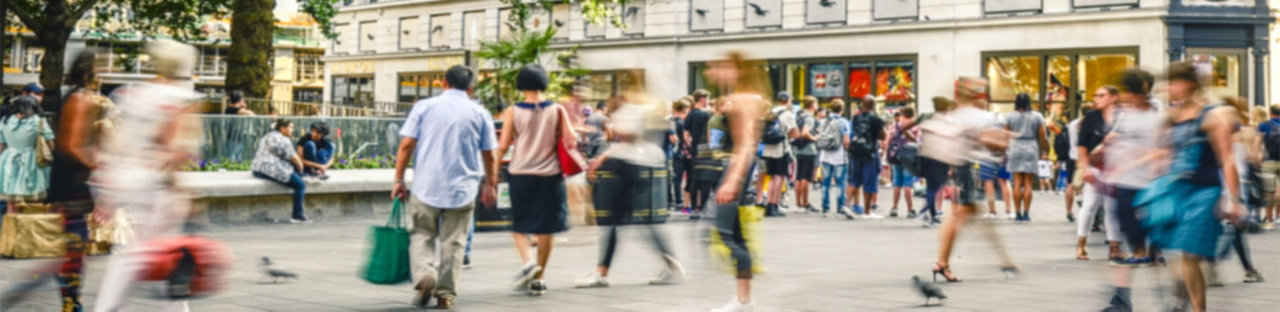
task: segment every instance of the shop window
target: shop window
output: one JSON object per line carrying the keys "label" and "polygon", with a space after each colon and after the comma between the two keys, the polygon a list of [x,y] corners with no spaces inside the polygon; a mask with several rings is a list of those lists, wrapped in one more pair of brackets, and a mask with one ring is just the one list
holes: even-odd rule
{"label": "shop window", "polygon": [[845,24],[847,16],[847,0],[806,0],[806,7],[805,16],[807,24],[826,24],[830,23]]}
{"label": "shop window", "polygon": [[399,38],[398,49],[418,48],[418,39],[419,33],[417,32],[418,24],[418,17],[414,16],[415,17],[408,17],[399,19],[398,34]]}
{"label": "shop window", "polygon": [[484,15],[485,11],[471,11],[463,14],[463,47],[480,47],[479,43],[485,30],[484,23],[485,17]]}
{"label": "shop window", "polygon": [[807,94],[822,99],[843,97],[846,89],[845,67],[843,63],[822,63],[818,64],[810,64],[808,72],[808,83],[809,89]]}
{"label": "shop window", "polygon": [[1203,54],[1190,54],[1188,59],[1202,78],[1204,84],[1203,89],[1206,96],[1210,99],[1215,101],[1231,96],[1244,96],[1245,88],[1243,84],[1245,72],[1242,62],[1242,54],[1218,53],[1205,53]]}
{"label": "shop window", "polygon": [[450,30],[451,14],[438,14],[430,16],[430,22],[431,26],[429,35],[430,45],[433,48],[449,48],[450,44]]}
{"label": "shop window", "polygon": [[746,0],[744,8],[745,14],[744,25],[748,28],[780,27],[782,23],[782,0]]}
{"label": "shop window", "polygon": [[322,95],[322,90],[318,89],[293,89],[293,101],[298,102],[304,102],[311,103],[320,102]]}
{"label": "shop window", "polygon": [[645,7],[642,1],[638,3],[632,3],[625,6],[621,9],[620,13],[626,26],[622,31],[624,35],[636,36],[644,34],[645,28]]}
{"label": "shop window", "polygon": [[443,92],[445,85],[443,74],[438,73],[403,73],[399,75],[399,82],[397,88],[397,98],[398,102],[415,102],[422,99],[437,95]]}
{"label": "shop window", "polygon": [[918,18],[919,8],[919,0],[873,0],[872,14],[874,20],[914,20]]}
{"label": "shop window", "polygon": [[1042,56],[1007,56],[989,58],[986,63],[986,74],[990,86],[989,90],[991,102],[1011,104],[1019,93],[1029,93],[1034,99],[1039,93]]}
{"label": "shop window", "polygon": [[872,77],[872,62],[856,62],[849,65],[849,96],[855,100],[864,98],[872,93],[873,82]]}
{"label": "shop window", "polygon": [[876,86],[875,91],[877,98],[887,105],[909,105],[915,102],[914,81],[914,61],[886,61],[876,63]]}
{"label": "shop window", "polygon": [[690,31],[710,31],[723,30],[724,26],[725,0],[691,0],[690,11]]}
{"label": "shop window", "polygon": [[1080,76],[1077,85],[1083,87],[1079,91],[1079,97],[1085,101],[1091,101],[1095,90],[1104,85],[1110,84],[1115,85],[1115,77],[1127,69],[1136,66],[1136,56],[1129,54],[1093,54],[1091,55],[1081,55],[1077,64]]}
{"label": "shop window", "polygon": [[333,102],[341,104],[364,103],[371,103],[373,100],[374,78],[370,76],[335,76],[333,79],[333,91],[331,99]]}

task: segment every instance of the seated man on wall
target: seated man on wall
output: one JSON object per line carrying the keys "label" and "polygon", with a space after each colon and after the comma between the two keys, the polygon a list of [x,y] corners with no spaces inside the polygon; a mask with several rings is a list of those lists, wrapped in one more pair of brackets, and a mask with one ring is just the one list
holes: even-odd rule
{"label": "seated man on wall", "polygon": [[326,123],[321,121],[311,124],[309,134],[301,137],[296,144],[297,154],[302,156],[304,167],[303,174],[309,176],[313,176],[323,180],[328,180],[327,169],[334,163],[336,147],[327,137],[330,129]]}

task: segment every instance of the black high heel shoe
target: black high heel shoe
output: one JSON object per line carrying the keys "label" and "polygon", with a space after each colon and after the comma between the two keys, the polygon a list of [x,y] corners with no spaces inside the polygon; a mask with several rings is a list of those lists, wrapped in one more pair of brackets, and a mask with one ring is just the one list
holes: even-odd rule
{"label": "black high heel shoe", "polygon": [[1005,274],[1006,279],[1010,279],[1014,278],[1019,277],[1025,273],[1019,266],[1015,265],[1002,265],[1000,271]]}
{"label": "black high heel shoe", "polygon": [[938,275],[943,275],[945,282],[960,282],[960,280],[952,274],[950,269],[948,265],[935,264],[932,272],[933,280],[936,284]]}

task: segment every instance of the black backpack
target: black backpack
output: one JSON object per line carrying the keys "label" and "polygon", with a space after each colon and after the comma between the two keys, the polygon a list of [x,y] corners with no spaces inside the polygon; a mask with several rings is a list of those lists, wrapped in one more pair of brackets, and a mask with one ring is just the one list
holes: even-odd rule
{"label": "black backpack", "polygon": [[1267,158],[1271,160],[1280,160],[1280,122],[1270,121],[1271,126],[1269,130],[1265,133],[1263,143],[1268,157]]}
{"label": "black backpack", "polygon": [[776,119],[767,125],[764,131],[761,139],[762,143],[769,145],[782,143],[786,141],[787,137],[780,124]]}
{"label": "black backpack", "polygon": [[[797,129],[802,131],[806,125],[806,117],[812,118],[813,116],[806,111],[801,111],[803,112],[796,117],[797,125]],[[813,141],[806,140],[802,137],[798,137],[790,142],[794,148],[799,149],[806,147],[810,144],[813,144]],[[813,134],[815,129],[811,129],[811,134]]]}
{"label": "black backpack", "polygon": [[872,157],[876,152],[876,139],[871,127],[872,122],[875,117],[868,113],[855,115],[852,124],[852,130],[850,136],[849,151],[849,155],[853,158],[863,159]]}

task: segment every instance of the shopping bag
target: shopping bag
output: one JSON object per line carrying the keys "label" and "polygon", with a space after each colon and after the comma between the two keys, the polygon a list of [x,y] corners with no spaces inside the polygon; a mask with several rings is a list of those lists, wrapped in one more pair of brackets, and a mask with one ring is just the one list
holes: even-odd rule
{"label": "shopping bag", "polygon": [[23,214],[6,214],[3,219],[3,229],[0,233],[0,255],[20,259],[58,257],[64,255],[67,238],[64,230],[62,214],[52,213],[25,213]]}
{"label": "shopping bag", "polygon": [[410,280],[409,243],[409,233],[404,225],[401,199],[395,199],[389,220],[385,226],[372,226],[370,230],[370,240],[372,247],[362,272],[362,276],[366,281],[376,284],[397,284]]}
{"label": "shopping bag", "polygon": [[143,269],[138,275],[139,279],[147,281],[164,281],[165,285],[161,291],[161,296],[168,299],[192,299],[201,298],[215,294],[226,287],[226,276],[231,269],[234,258],[229,248],[220,241],[198,235],[184,235],[175,237],[150,240],[138,247],[143,263]]}
{"label": "shopping bag", "polygon": [[[747,205],[738,207],[740,227],[748,250],[752,260],[752,274],[764,274],[765,269],[759,257],[759,253],[761,249],[760,224],[764,217],[764,207],[753,205]],[[712,259],[724,270],[730,274],[736,274],[736,263],[731,254],[731,249],[726,245],[717,228],[711,227],[708,248]]]}

